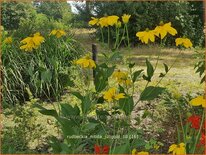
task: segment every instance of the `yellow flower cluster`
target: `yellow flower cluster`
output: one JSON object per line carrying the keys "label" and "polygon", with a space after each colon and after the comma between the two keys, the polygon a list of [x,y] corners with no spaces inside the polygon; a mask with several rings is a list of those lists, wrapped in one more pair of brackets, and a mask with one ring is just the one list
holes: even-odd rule
{"label": "yellow flower cluster", "polygon": [[[171,153],[171,151],[173,155],[186,155],[186,151],[185,144],[183,143],[179,143],[181,144],[176,145],[178,144],[172,144],[169,148],[168,153]],[[139,152],[135,149],[132,150],[132,155],[149,155],[149,152],[144,152],[146,151]]]}
{"label": "yellow flower cluster", "polygon": [[129,85],[133,82],[131,80],[128,76],[128,73],[127,72],[123,72],[119,70],[117,72],[116,70],[113,74],[113,78],[115,78],[119,84],[124,84],[128,86]]}
{"label": "yellow flower cluster", "polygon": [[[99,18],[91,17],[91,20],[89,21],[89,25],[93,26],[96,25],[101,27],[101,28],[105,27],[112,26],[116,25],[117,27],[121,27],[121,21],[118,19],[120,19],[119,17],[115,15],[110,15],[112,16],[108,16]],[[122,17],[122,21],[125,25],[126,24],[128,23],[131,16],[131,15],[124,14]]]}
{"label": "yellow flower cluster", "polygon": [[66,32],[62,30],[57,29],[57,31],[55,28],[54,31],[53,29],[49,35],[53,35],[57,37],[58,38],[59,38],[66,35]]}
{"label": "yellow flower cluster", "polygon": [[5,37],[4,43],[7,44],[11,44],[13,40],[12,37],[7,37],[6,39]]}
{"label": "yellow flower cluster", "polygon": [[45,40],[44,37],[43,38],[39,32],[37,33],[36,33],[32,36],[34,37],[28,37],[22,40],[21,43],[25,45],[22,45],[20,48],[20,49],[31,52],[33,49],[37,49],[41,44]]}
{"label": "yellow flower cluster", "polygon": [[183,143],[178,144],[180,145],[172,144],[169,148],[168,153],[172,152],[173,154],[174,155],[186,155],[186,153],[185,144]]}
{"label": "yellow flower cluster", "polygon": [[[160,25],[158,26],[153,30],[146,29],[145,31],[141,31],[136,33],[136,35],[142,43],[148,44],[149,41],[154,42],[155,42],[155,36],[160,37],[161,40],[165,38],[167,34],[169,34],[173,36],[175,36],[177,34],[177,30],[171,26],[171,22],[167,23],[160,22]],[[186,48],[188,48],[192,47],[192,45],[191,41],[187,38],[178,38],[174,41],[176,42],[176,46],[182,45]]]}
{"label": "yellow flower cluster", "polygon": [[119,93],[119,95],[116,91],[116,88],[112,87],[114,88],[111,88],[107,91],[102,94],[104,94],[103,98],[109,102],[113,101],[114,100],[118,100],[122,98],[125,98],[125,94],[123,93]]}
{"label": "yellow flower cluster", "polygon": [[[23,39],[20,43],[25,44],[21,46],[20,45],[20,49],[30,52],[34,49],[36,49],[40,46],[43,41],[44,43],[45,38],[42,36],[40,36],[42,35],[38,32],[34,34],[33,37],[28,37]],[[58,38],[59,38],[66,35],[66,32],[63,30],[52,30],[50,34],[49,33],[49,37],[50,35],[54,35]],[[7,38],[6,38],[4,42],[10,44],[12,43],[12,39],[13,38],[9,37]]]}
{"label": "yellow flower cluster", "polygon": [[140,38],[138,39],[140,39],[142,43],[148,44],[149,39],[152,42],[156,41],[155,40],[155,36],[160,37],[162,40],[167,34],[171,34],[173,36],[177,34],[176,28],[175,30],[171,25],[171,22],[164,24],[163,25],[163,21],[162,23],[161,21],[159,26],[155,26],[157,27],[153,30],[146,29],[145,31],[141,31],[136,33],[136,36]]}
{"label": "yellow flower cluster", "polygon": [[79,65],[83,68],[96,68],[96,65],[94,61],[90,58],[88,57],[90,56],[86,56],[84,57],[79,59],[74,62],[74,64],[78,64]]}

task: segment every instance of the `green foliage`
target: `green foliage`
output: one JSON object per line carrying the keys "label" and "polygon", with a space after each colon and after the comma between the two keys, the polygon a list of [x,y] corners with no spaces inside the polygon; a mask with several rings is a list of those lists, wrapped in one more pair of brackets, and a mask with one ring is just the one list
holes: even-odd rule
{"label": "green foliage", "polygon": [[71,62],[83,52],[83,50],[75,40],[68,34],[67,37],[58,39],[53,36],[45,38],[45,41],[40,48],[30,53],[27,53],[19,49],[20,45],[15,39],[13,45],[3,45],[2,53],[3,71],[4,76],[3,81],[3,87],[4,105],[9,104],[13,104],[22,103],[28,99],[28,94],[25,88],[29,88],[31,92],[35,97],[48,100],[59,100],[65,88],[69,86],[73,86],[73,83],[70,79],[70,70]]}
{"label": "green foliage", "polygon": [[1,17],[2,22],[1,22],[4,27],[8,30],[11,30],[18,29],[20,25],[20,21],[23,19],[28,20],[30,20],[34,18],[36,14],[36,10],[34,8],[31,3],[21,3],[13,2],[10,2],[6,3],[2,3],[2,10],[1,8],[2,19]]}
{"label": "green foliage", "polygon": [[196,69],[196,73],[198,73],[201,78],[200,84],[201,83],[205,82],[205,73],[204,75],[205,71],[205,54],[203,53],[197,53],[196,56],[197,59],[199,60],[195,65],[194,69]]}
{"label": "green foliage", "polygon": [[[153,29],[162,21],[165,23],[170,22],[172,23],[172,26],[176,28],[178,32],[178,37],[182,37],[185,36],[190,38],[195,46],[203,46],[204,44],[203,25],[204,27],[203,8],[203,2],[137,2],[139,3],[133,2],[87,2],[87,4],[80,4],[76,7],[79,12],[79,16],[78,16],[81,21],[85,21],[85,25],[90,19],[90,17],[94,16],[99,18],[105,16],[112,15],[116,15],[120,17],[124,14],[128,14],[132,15],[128,25],[128,28],[130,36],[130,41],[134,44],[140,43],[137,38],[135,34],[139,31],[144,31],[146,28]],[[164,42],[168,45],[174,45],[174,40],[172,37],[168,37]],[[111,35],[113,39],[115,36],[115,30],[111,30]],[[96,36],[100,39],[101,35],[99,31]],[[123,43],[126,42],[126,38],[124,38]],[[106,30],[104,30],[104,34],[106,35]]]}
{"label": "green foliage", "polygon": [[32,107],[32,104],[36,102],[36,99],[32,99],[27,105],[23,106],[16,106],[14,109],[14,116],[12,121],[15,125],[5,127],[3,130],[2,139],[2,153],[7,153],[5,154],[14,153],[32,153],[35,151],[29,150],[29,144],[35,141],[38,141],[38,144],[42,143],[43,138],[42,135],[46,133],[46,131],[44,127],[40,124],[36,122],[36,120],[37,116]]}

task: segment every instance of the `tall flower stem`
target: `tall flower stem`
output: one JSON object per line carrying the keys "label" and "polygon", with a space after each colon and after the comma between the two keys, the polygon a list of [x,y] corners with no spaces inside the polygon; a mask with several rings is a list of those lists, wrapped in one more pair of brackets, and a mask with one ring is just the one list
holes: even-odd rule
{"label": "tall flower stem", "polygon": [[103,32],[101,26],[100,28],[102,40],[103,44],[104,42],[104,37]]}
{"label": "tall flower stem", "polygon": [[108,25],[108,47],[110,47],[110,30]]}
{"label": "tall flower stem", "polygon": [[130,48],[130,45],[129,36],[127,24],[125,24],[126,32],[128,45],[128,48]]}

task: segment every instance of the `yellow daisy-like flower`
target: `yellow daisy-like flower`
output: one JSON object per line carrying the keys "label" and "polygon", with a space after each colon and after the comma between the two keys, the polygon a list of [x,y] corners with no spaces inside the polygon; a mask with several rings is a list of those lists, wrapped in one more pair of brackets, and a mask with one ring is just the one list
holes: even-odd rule
{"label": "yellow daisy-like flower", "polygon": [[128,23],[131,16],[132,15],[125,14],[122,16],[122,20],[124,24],[127,24]]}
{"label": "yellow daisy-like flower", "polygon": [[91,21],[90,19],[89,24],[90,25],[95,26],[93,25],[98,25],[99,19],[94,17],[91,17]]}
{"label": "yellow daisy-like flower", "polygon": [[7,44],[12,44],[13,40],[12,37],[7,37],[6,39],[5,37],[4,43]]}
{"label": "yellow daisy-like flower", "polygon": [[158,26],[154,29],[155,35],[159,37],[159,35],[162,40],[167,34],[168,33],[172,35],[173,36],[177,34],[177,33],[176,29],[171,26],[171,22],[164,24],[162,23],[164,22],[160,22],[160,26]]}
{"label": "yellow daisy-like flower", "polygon": [[176,42],[176,46],[181,45],[182,45],[186,48],[192,47],[193,45],[191,41],[189,40],[191,39],[185,38],[178,38],[174,41]]}
{"label": "yellow daisy-like flower", "polygon": [[96,64],[95,64],[94,60],[90,59],[89,56],[85,56],[85,57],[79,59],[75,61],[75,64],[77,64],[81,66],[83,68],[96,68]]}
{"label": "yellow daisy-like flower", "polygon": [[174,155],[186,155],[186,153],[185,144],[183,143],[178,144],[180,145],[172,144],[169,148],[168,153],[172,152],[173,154]]}
{"label": "yellow daisy-like flower", "polygon": [[137,150],[135,149],[132,150],[132,155],[149,155],[149,152],[141,151],[142,152],[137,152]]}
{"label": "yellow daisy-like flower", "polygon": [[128,73],[127,72],[123,72],[119,70],[117,72],[116,70],[113,74],[113,78],[115,78],[118,82],[120,84],[130,85],[132,83],[128,76]]}
{"label": "yellow daisy-like flower", "polygon": [[114,100],[118,100],[122,98],[125,98],[125,94],[123,93],[119,93],[119,95],[116,91],[116,88],[112,87],[114,88],[111,88],[107,91],[102,94],[104,94],[103,98],[109,102],[113,101]]}
{"label": "yellow daisy-like flower", "polygon": [[199,96],[195,98],[190,101],[190,104],[193,106],[201,106],[202,104],[202,107],[206,108],[206,101],[203,96]]}
{"label": "yellow daisy-like flower", "polygon": [[98,24],[102,27],[100,28],[107,27],[108,27],[108,22],[107,17],[101,17],[99,20]]}
{"label": "yellow daisy-like flower", "polygon": [[155,35],[154,30],[145,29],[147,30],[145,31],[141,31],[136,33],[136,36],[139,37],[139,41],[140,39],[142,43],[148,44],[149,39],[152,43],[153,42],[155,41]]}
{"label": "yellow daisy-like flower", "polygon": [[39,32],[36,33],[32,36],[34,37],[28,37],[22,40],[21,43],[26,45],[19,46],[21,47],[20,48],[20,49],[31,52],[33,49],[37,49],[41,44],[45,40],[44,37],[43,38]]}
{"label": "yellow daisy-like flower", "polygon": [[107,22],[109,26],[114,26],[118,21],[119,17],[114,15],[110,16],[107,17]]}
{"label": "yellow daisy-like flower", "polygon": [[52,30],[50,34],[49,33],[49,37],[51,35],[57,36],[55,37],[59,38],[66,35],[66,32],[63,30],[61,30],[57,29],[58,30],[53,29],[55,30]]}

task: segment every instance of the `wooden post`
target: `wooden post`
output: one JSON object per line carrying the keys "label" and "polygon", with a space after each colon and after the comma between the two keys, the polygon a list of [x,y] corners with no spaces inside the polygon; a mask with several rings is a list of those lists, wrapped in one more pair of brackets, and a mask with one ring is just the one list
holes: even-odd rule
{"label": "wooden post", "polygon": [[[97,48],[96,44],[92,44],[92,58],[97,65]],[[95,70],[93,68],[93,78],[95,78]]]}

